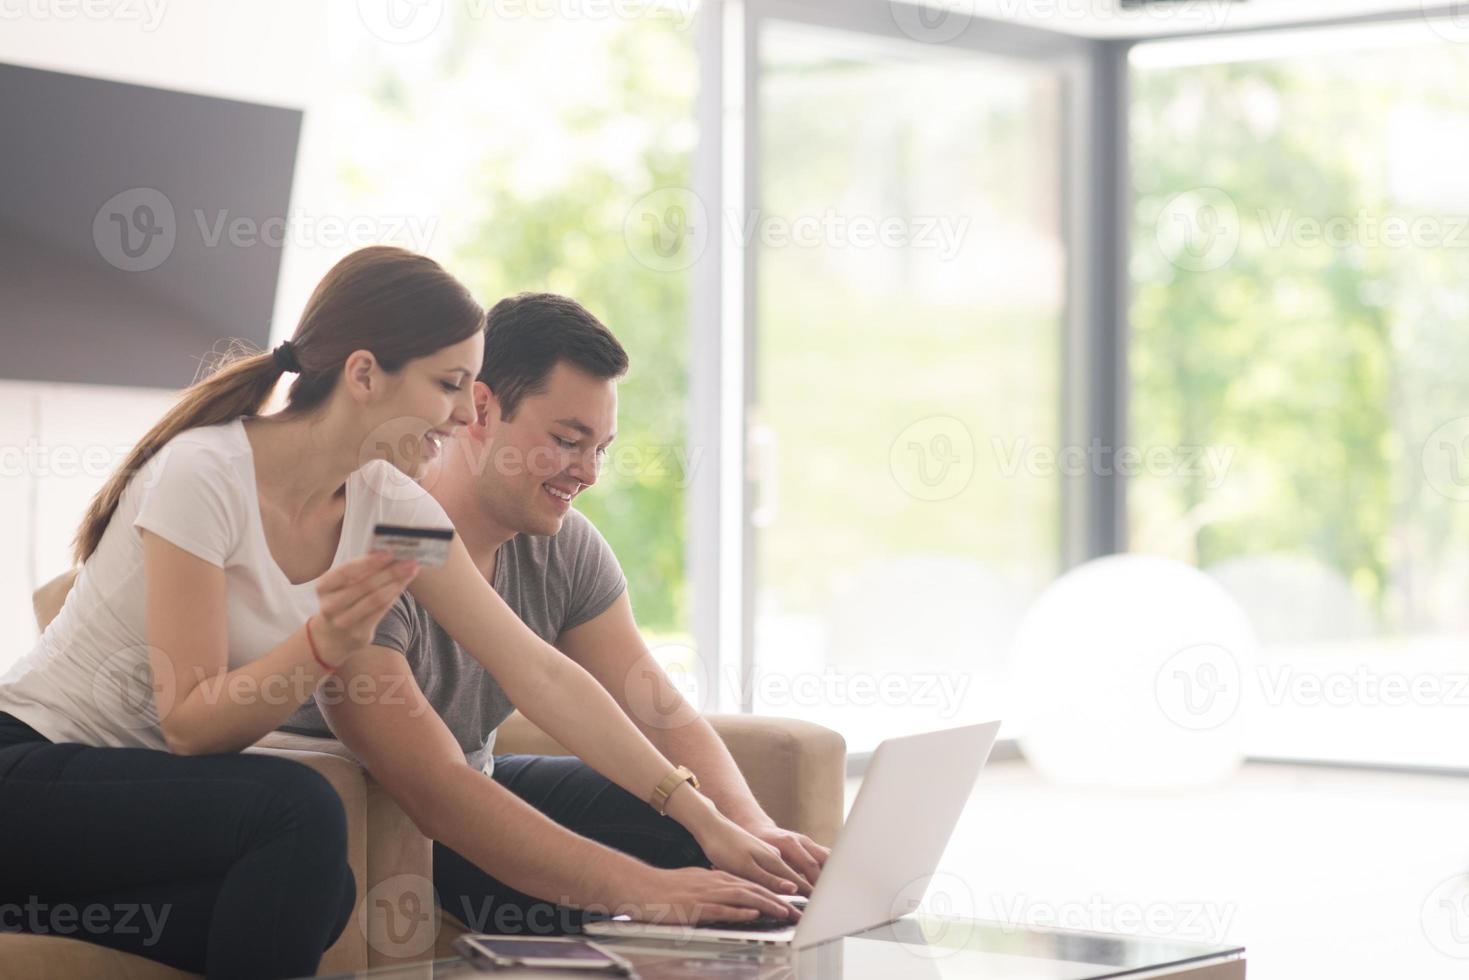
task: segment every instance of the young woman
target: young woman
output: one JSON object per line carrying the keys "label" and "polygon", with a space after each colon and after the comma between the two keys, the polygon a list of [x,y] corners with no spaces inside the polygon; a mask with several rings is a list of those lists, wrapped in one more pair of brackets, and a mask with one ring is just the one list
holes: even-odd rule
{"label": "young woman", "polygon": [[[213,976],[285,977],[312,974],[355,906],[356,885],[346,863],[345,816],[338,796],[316,772],[281,757],[238,753],[278,725],[335,665],[370,640],[375,625],[415,572],[413,566],[366,553],[375,522],[449,525],[441,512],[402,490],[407,479],[394,468],[470,417],[468,383],[480,366],[484,312],[465,289],[433,261],[400,250],[377,248],[354,253],[331,270],[310,299],[292,340],[274,353],[239,358],[191,388],[138,445],[95,499],[76,537],[77,580],[66,602],[33,651],[0,680],[0,903],[35,911],[0,927],[60,932]],[[256,417],[284,372],[297,372],[284,413]]]}
{"label": "young woman", "polygon": [[[448,527],[442,508],[410,479],[446,434],[474,418],[470,387],[482,360],[484,312],[461,285],[430,260],[398,249],[370,247],[334,266],[309,301],[293,338],[272,352],[236,360],[194,387],[141,442],[95,500],[77,536],[78,578],[63,608],[31,653],[0,681],[0,903],[30,902],[39,907],[132,907],[158,928],[125,930],[101,918],[72,935],[212,976],[286,977],[309,974],[344,927],[355,901],[340,800],[317,773],[286,759],[238,752],[281,724],[334,668],[370,643],[376,624],[405,587],[492,673],[526,714],[596,770],[645,800],[664,783],[666,813],[688,828],[715,867],[748,878],[797,877],[772,848],[740,829],[675,772],[591,675],[530,633],[486,582],[456,538],[444,568],[420,568],[366,552],[375,523]],[[734,900],[725,877],[710,871],[701,886],[708,902],[768,907],[777,897],[754,881]],[[278,379],[296,372],[283,412],[257,416]]]}

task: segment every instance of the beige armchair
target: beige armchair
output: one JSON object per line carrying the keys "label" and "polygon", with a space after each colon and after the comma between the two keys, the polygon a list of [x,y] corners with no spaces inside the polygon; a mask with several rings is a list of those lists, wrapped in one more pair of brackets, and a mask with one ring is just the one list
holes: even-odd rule
{"label": "beige armchair", "polygon": [[[447,955],[449,942],[464,929],[455,919],[433,913],[431,844],[340,742],[275,732],[247,751],[267,752],[292,759],[320,771],[341,795],[348,818],[349,861],[360,889],[354,919],[322,959],[320,973],[344,972]],[[759,802],[781,826],[800,831],[829,847],[842,823],[846,749],[840,734],[800,720],[738,715],[709,715],[709,721],[724,740]],[[178,980],[193,976],[139,957],[66,937],[0,933],[0,980],[104,976],[141,980]],[[517,712],[501,726],[495,747],[499,752],[566,755],[567,751]],[[61,609],[75,576],[70,572],[44,585],[32,598],[37,620],[42,631]]]}

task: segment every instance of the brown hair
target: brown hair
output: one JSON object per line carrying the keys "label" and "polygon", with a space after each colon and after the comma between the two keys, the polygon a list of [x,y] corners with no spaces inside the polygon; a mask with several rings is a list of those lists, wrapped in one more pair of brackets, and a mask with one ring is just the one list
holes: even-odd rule
{"label": "brown hair", "polygon": [[487,314],[485,352],[479,380],[488,386],[495,396],[503,419],[510,420],[524,397],[543,391],[549,374],[558,362],[567,362],[598,379],[616,379],[623,376],[629,368],[629,356],[610,330],[593,314],[572,298],[550,293],[524,293],[498,301]]}
{"label": "brown hair", "polygon": [[[410,361],[465,340],[484,329],[485,312],[463,285],[432,259],[396,247],[376,246],[355,251],[337,263],[319,283],[306,305],[290,343],[300,372],[289,388],[286,412],[305,413],[321,406],[333,392],[349,355],[367,349],[387,372],[396,372]],[[79,565],[95,551],[131,479],[171,438],[188,429],[215,425],[258,414],[284,372],[281,361],[267,352],[255,352],[242,345],[233,345],[203,378],[185,389],[176,405],[143,437],[91,503],[74,541],[74,558]]]}

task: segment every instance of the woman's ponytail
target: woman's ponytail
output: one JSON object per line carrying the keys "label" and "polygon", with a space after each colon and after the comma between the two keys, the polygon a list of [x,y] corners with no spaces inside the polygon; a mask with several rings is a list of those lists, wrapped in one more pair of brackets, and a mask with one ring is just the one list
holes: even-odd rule
{"label": "woman's ponytail", "polygon": [[270,353],[257,353],[238,345],[232,345],[208,375],[185,390],[176,405],[142,438],[92,501],[73,542],[75,563],[82,564],[95,551],[132,476],[141,471],[172,438],[187,429],[222,424],[243,416],[256,415],[265,404],[283,373],[279,360]]}

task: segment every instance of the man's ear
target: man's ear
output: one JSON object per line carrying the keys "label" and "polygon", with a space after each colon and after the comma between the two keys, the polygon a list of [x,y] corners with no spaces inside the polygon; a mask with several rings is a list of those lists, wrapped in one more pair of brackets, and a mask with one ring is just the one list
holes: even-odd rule
{"label": "man's ear", "polygon": [[501,419],[500,406],[497,398],[488,386],[483,382],[476,380],[473,384],[473,399],[475,404],[476,416],[475,426],[484,429],[489,429],[496,425]]}
{"label": "man's ear", "polygon": [[379,390],[382,375],[375,357],[369,350],[359,349],[349,355],[343,367],[343,382],[349,393],[359,404],[365,403]]}

